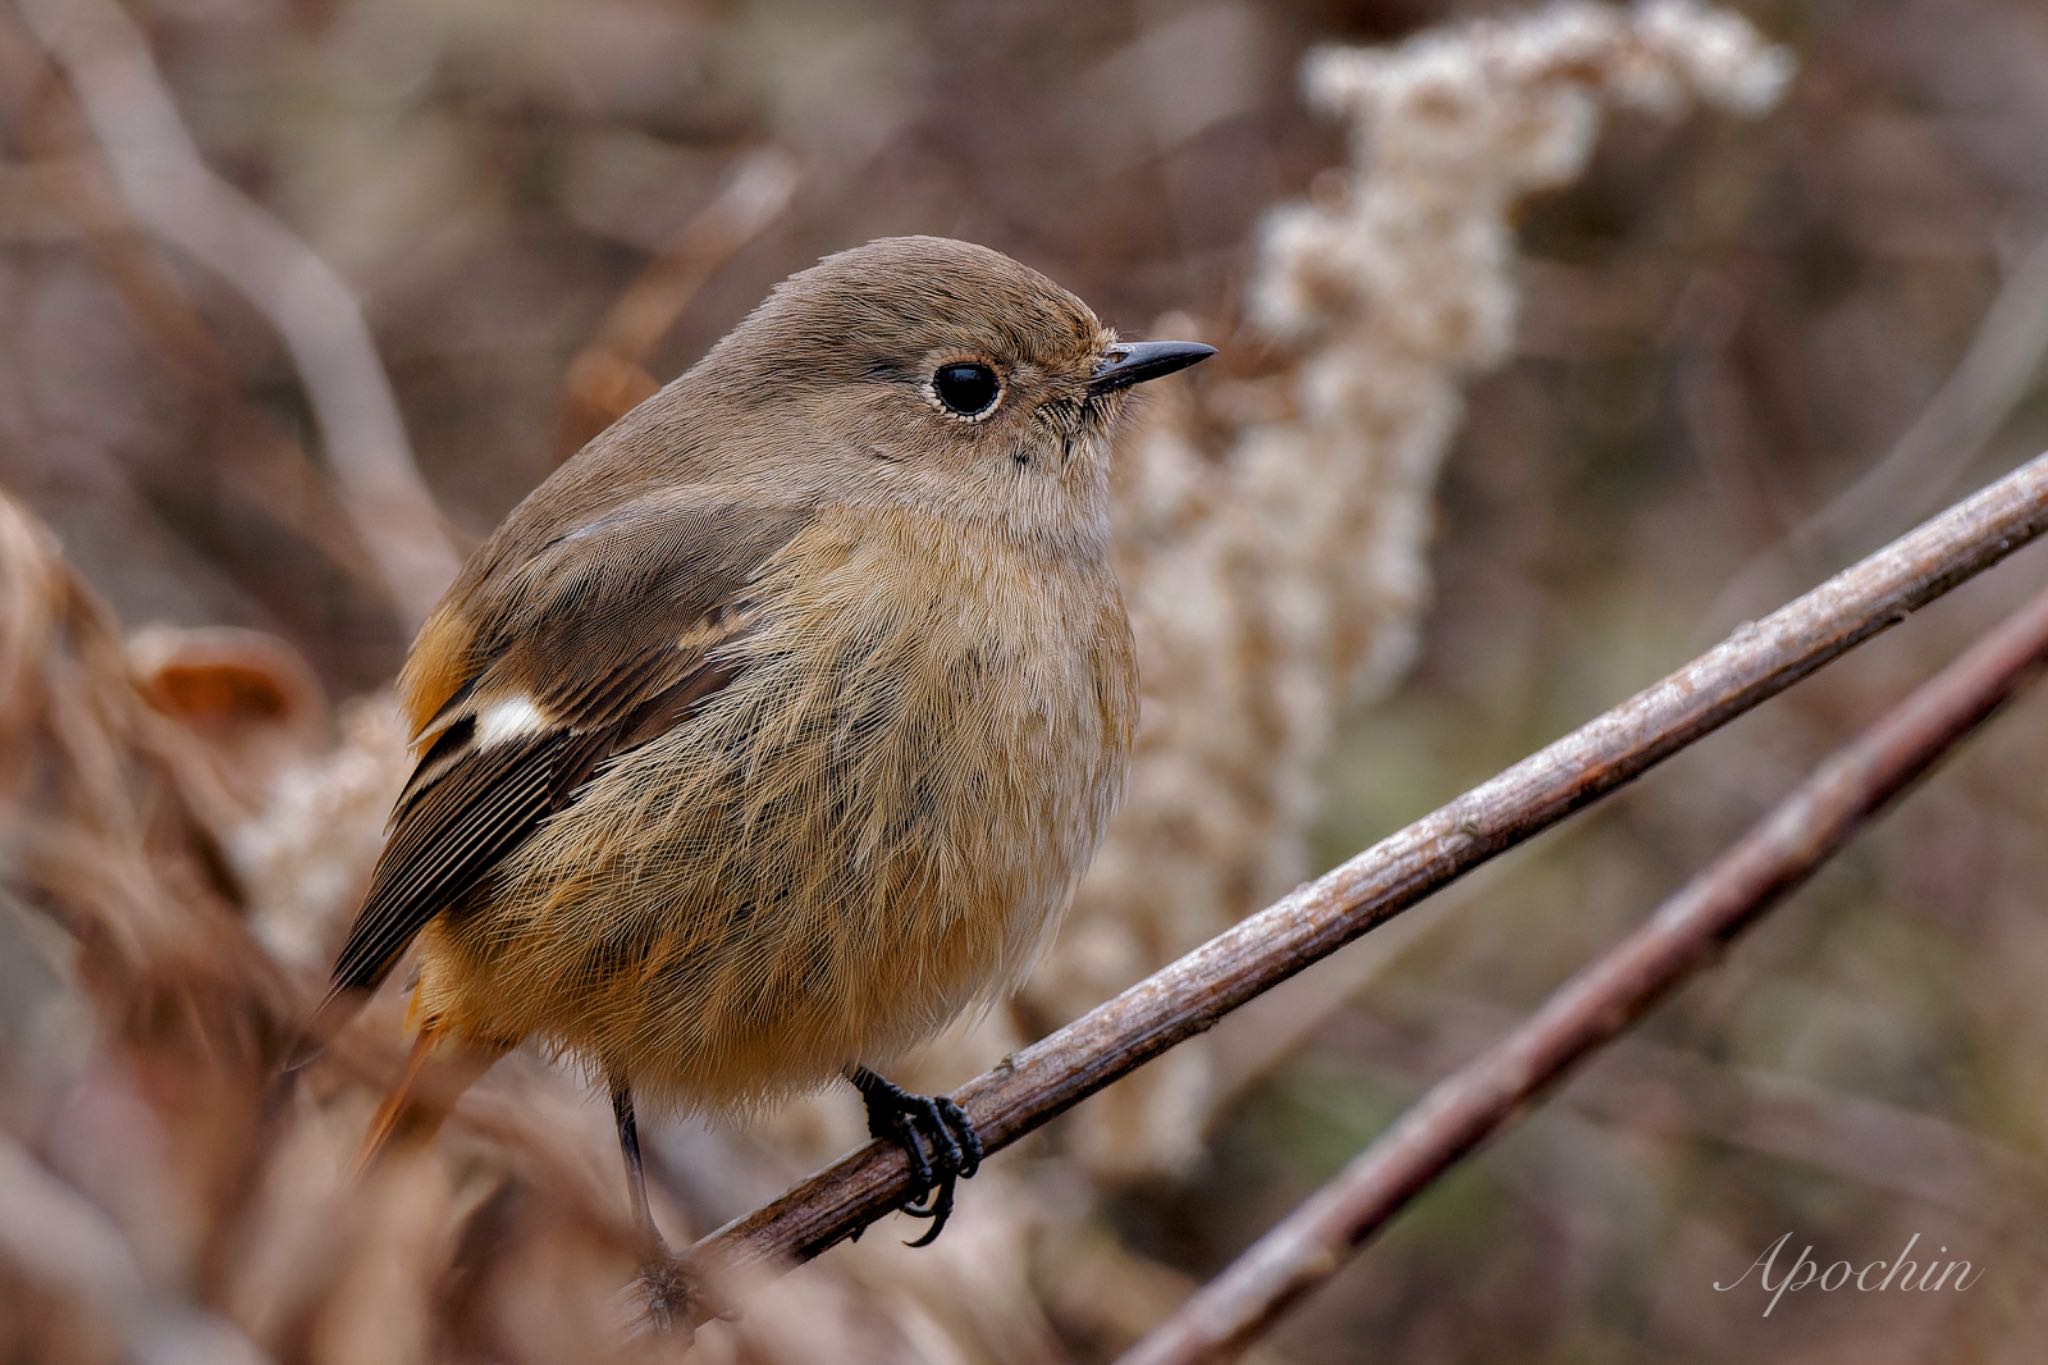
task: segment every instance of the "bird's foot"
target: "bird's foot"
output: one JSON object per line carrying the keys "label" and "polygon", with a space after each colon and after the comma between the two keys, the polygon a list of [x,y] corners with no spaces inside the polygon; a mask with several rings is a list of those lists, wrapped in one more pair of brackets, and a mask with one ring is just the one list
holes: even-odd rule
{"label": "bird's foot", "polygon": [[920,1095],[903,1089],[862,1067],[849,1077],[864,1099],[870,1136],[893,1143],[905,1152],[911,1165],[912,1192],[899,1210],[912,1216],[931,1220],[931,1228],[909,1246],[922,1247],[936,1241],[954,1209],[957,1181],[975,1175],[983,1155],[983,1145],[966,1113],[949,1097]]}

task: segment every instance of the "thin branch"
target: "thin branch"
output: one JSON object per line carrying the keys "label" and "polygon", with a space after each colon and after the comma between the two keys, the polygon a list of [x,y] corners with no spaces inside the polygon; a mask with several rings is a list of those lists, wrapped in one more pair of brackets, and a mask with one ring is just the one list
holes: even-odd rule
{"label": "thin branch", "polygon": [[388,592],[414,625],[423,618],[457,570],[457,557],[413,459],[396,401],[359,306],[345,281],[285,225],[205,165],[134,21],[110,0],[23,0],[18,10],[64,71],[124,196],[140,221],[216,273],[275,328],[293,358],[354,526],[375,559]]}
{"label": "thin branch", "polygon": [[1712,621],[1779,595],[1804,567],[1824,560],[1826,550],[1849,540],[1863,528],[1884,524],[1883,518],[1929,506],[1950,496],[1973,460],[2035,388],[2044,357],[2048,355],[2048,236],[2034,242],[2004,281],[1964,353],[1929,402],[1885,454],[1731,577],[1706,617]]}
{"label": "thin branch", "polygon": [[[956,1094],[992,1152],[1015,1140],[1496,855],[1532,837],[1898,621],[2048,529],[2048,455],[2043,455],[1764,619],[1740,628],[1723,643],[1642,693],[1284,898],[962,1087]],[[877,1142],[854,1152],[771,1203],[700,1241],[694,1252],[716,1264],[747,1265],[784,1258],[808,1259],[888,1213],[908,1192],[908,1165],[900,1150]]]}
{"label": "thin branch", "polygon": [[49,54],[13,16],[0,15],[0,106],[12,138],[35,159],[18,173],[38,172],[53,213],[69,219],[75,236],[120,300],[147,352],[201,403],[216,436],[206,443],[223,494],[250,502],[262,517],[275,522],[373,594],[384,590],[350,516],[331,482],[291,433],[249,399],[226,349],[126,203],[69,87],[49,77]]}
{"label": "thin branch", "polygon": [[670,332],[702,288],[731,257],[768,227],[786,208],[797,186],[797,169],[786,155],[761,151],[745,159],[723,189],[684,224],[669,243],[617,297],[589,341],[571,363],[558,420],[557,459],[565,459],[660,386],[644,367],[649,353]]}
{"label": "thin branch", "polygon": [[[1580,1076],[1556,1101],[1595,1122],[1627,1134],[1649,1114],[1660,1114],[1659,1128],[1814,1169],[1837,1181],[1854,1182],[1998,1231],[2016,1228],[2048,1269],[2048,1173],[2035,1156],[1942,1118],[1774,1071],[1733,1066],[1640,1036],[1611,1043],[1594,1072]],[[1317,1040],[1320,1050],[1416,1092],[1469,1062],[1519,1021],[1514,1011],[1442,990],[1422,989],[1389,981],[1372,991],[1371,1003],[1428,1023],[1425,1035],[1356,1007],[1327,1024]]]}
{"label": "thin branch", "polygon": [[2048,590],[1831,758],[1726,853],[1658,909],[1647,924],[1559,989],[1534,1016],[1481,1057],[1437,1085],[1383,1136],[1200,1291],[1168,1322],[1121,1359],[1123,1365],[1191,1365],[1234,1358],[1296,1302],[1329,1279],[1412,1198],[1515,1119],[1528,1104],[1683,983],[1719,959],[1725,945],[1805,882],[1864,824],[2048,667]]}

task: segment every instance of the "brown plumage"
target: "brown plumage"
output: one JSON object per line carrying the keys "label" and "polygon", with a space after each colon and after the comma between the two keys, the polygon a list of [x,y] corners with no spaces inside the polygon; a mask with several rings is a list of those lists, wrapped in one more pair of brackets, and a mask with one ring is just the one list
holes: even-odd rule
{"label": "brown plumage", "polygon": [[1106,558],[1108,439],[1129,384],[1200,360],[1208,348],[1177,343],[1120,346],[1078,299],[996,252],[944,239],[903,237],[841,253],[788,280],[699,364],[601,435],[532,494],[474,556],[422,631],[401,684],[419,758],[314,1035],[324,1036],[418,939],[416,1013],[424,1038],[486,1057],[528,1038],[580,1060],[612,1087],[632,1163],[631,1095],[715,1111],[854,1076],[877,1129],[905,1141],[938,1181],[973,1165],[971,1131],[864,1071],[1016,984],[1048,937],[1094,851],[1123,779],[1137,704],[1130,629]]}

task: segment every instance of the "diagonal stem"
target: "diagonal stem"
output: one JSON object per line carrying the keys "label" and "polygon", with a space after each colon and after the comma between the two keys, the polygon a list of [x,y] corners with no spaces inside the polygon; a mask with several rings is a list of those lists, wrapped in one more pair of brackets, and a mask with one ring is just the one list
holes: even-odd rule
{"label": "diagonal stem", "polygon": [[394,601],[414,625],[425,618],[460,563],[415,461],[395,396],[357,298],[339,274],[279,219],[206,165],[157,68],[144,34],[126,8],[109,0],[32,0],[16,8],[66,74],[83,114],[136,218],[218,275],[274,327],[297,368],[341,496]]}
{"label": "diagonal stem", "polygon": [[1421,1191],[1525,1112],[1527,1105],[1686,981],[1719,959],[1723,946],[1803,884],[1864,824],[2048,667],[2048,590],[1827,761],[1734,846],[1659,908],[1644,926],[1565,984],[1539,1011],[1486,1053],[1438,1084],[1353,1162],[1268,1233],[1125,1357],[1120,1365],[1190,1365],[1233,1359],[1298,1301],[1327,1281]]}
{"label": "diagonal stem", "polygon": [[[1572,733],[1297,890],[972,1081],[955,1094],[990,1152],[1000,1149],[1473,869],[1619,787],[1988,567],[2048,529],[2048,455],[2040,456],[1760,621],[1744,625],[1706,654]],[[908,1163],[896,1148],[875,1142],[848,1155],[770,1203],[699,1241],[694,1254],[731,1266],[813,1257],[899,1205],[910,1186]]]}

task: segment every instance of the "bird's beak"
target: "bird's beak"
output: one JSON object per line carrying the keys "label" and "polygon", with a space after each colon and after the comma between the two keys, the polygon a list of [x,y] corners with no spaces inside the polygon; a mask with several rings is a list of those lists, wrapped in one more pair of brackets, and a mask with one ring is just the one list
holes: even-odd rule
{"label": "bird's beak", "polygon": [[1191,366],[1215,354],[1215,348],[1201,343],[1164,341],[1151,342],[1117,343],[1108,348],[1090,380],[1088,391],[1091,398],[1169,374]]}

